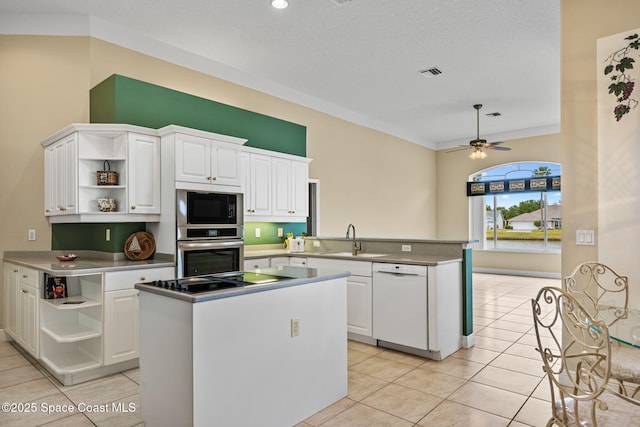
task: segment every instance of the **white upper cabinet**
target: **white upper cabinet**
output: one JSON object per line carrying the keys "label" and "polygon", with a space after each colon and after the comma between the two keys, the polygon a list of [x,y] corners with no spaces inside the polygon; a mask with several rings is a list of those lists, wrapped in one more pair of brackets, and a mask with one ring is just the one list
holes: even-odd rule
{"label": "white upper cabinet", "polygon": [[281,158],[273,158],[272,163],[272,173],[274,196],[273,215],[278,216],[304,218],[308,217],[308,162],[305,160],[300,161]]}
{"label": "white upper cabinet", "polygon": [[[72,124],[41,142],[45,150],[45,213],[51,222],[96,222],[159,221],[160,207],[160,140],[155,130],[135,126],[114,124]],[[99,178],[98,171],[108,173],[109,178],[103,180]],[[109,203],[101,207],[98,199],[107,199]]]}
{"label": "white upper cabinet", "polygon": [[175,138],[176,143],[175,158],[176,170],[175,175],[176,181],[232,186],[240,186],[241,180],[240,147],[232,143],[186,134],[177,134]]}
{"label": "white upper cabinet", "polygon": [[242,185],[244,196],[245,217],[260,216],[271,216],[272,210],[271,160],[270,156],[254,153],[242,152],[242,170],[243,174]]}
{"label": "white upper cabinet", "polygon": [[153,136],[130,133],[128,140],[128,181],[129,195],[128,212],[138,214],[160,214],[160,197],[161,192],[160,169],[160,147],[159,138]]}
{"label": "white upper cabinet", "polygon": [[242,189],[245,207],[244,220],[250,222],[305,222],[308,215],[308,165],[311,159],[244,146],[242,156]]}
{"label": "white upper cabinet", "polygon": [[45,216],[60,215],[71,215],[77,213],[77,145],[78,137],[77,133],[73,133],[50,145],[45,148]]}

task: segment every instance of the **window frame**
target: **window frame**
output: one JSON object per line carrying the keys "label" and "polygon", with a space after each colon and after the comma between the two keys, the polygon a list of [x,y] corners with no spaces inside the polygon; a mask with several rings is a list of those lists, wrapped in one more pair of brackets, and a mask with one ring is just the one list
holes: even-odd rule
{"label": "window frame", "polygon": [[[544,194],[542,203],[544,210],[543,217],[547,219],[543,223],[544,239],[542,248],[513,247],[499,247],[497,233],[493,233],[493,243],[488,247],[490,241],[487,237],[487,206],[491,205],[494,218],[493,222],[495,231],[496,215],[499,207],[498,194],[490,194],[469,197],[469,239],[474,241],[473,250],[519,253],[561,253],[561,247],[549,246],[548,233],[548,225],[550,221],[548,213],[548,192],[559,192],[561,205],[562,195],[562,189],[549,191],[525,191],[517,194]],[[557,162],[541,161],[518,161],[503,163],[489,167],[469,175],[468,182],[478,182],[489,181],[503,178],[507,180],[510,173],[533,172],[542,166],[549,167],[561,171],[553,176],[561,176],[562,168],[561,164]],[[500,176],[490,172],[507,168],[511,166],[518,166]],[[519,165],[531,165],[521,169]],[[485,175],[487,179],[476,179]]]}

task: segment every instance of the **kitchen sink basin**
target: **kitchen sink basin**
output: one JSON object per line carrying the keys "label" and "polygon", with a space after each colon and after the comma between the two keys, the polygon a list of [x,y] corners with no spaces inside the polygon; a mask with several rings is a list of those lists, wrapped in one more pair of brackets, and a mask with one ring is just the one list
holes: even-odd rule
{"label": "kitchen sink basin", "polygon": [[326,253],[322,255],[349,257],[371,258],[378,257],[386,256],[386,254],[368,253],[358,253],[357,255],[353,255],[352,252],[333,252],[329,253]]}

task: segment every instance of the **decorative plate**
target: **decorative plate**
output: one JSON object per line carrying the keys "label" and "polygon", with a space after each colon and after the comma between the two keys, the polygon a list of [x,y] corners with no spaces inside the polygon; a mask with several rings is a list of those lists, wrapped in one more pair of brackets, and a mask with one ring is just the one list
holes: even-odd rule
{"label": "decorative plate", "polygon": [[150,257],[155,251],[156,246],[154,238],[152,234],[145,232],[134,232],[126,239],[124,247],[124,253],[127,258],[131,260],[144,260]]}
{"label": "decorative plate", "polygon": [[66,262],[73,261],[78,257],[76,254],[70,253],[69,254],[59,255],[61,256],[56,256],[57,259],[62,262]]}

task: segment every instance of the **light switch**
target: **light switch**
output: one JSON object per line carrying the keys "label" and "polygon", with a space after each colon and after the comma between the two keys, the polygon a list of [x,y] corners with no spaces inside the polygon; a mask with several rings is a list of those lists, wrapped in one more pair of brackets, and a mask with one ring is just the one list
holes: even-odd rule
{"label": "light switch", "polygon": [[256,238],[260,238],[261,236],[261,230],[258,226],[255,230],[255,236]]}
{"label": "light switch", "polygon": [[576,230],[576,245],[595,245],[595,230]]}

